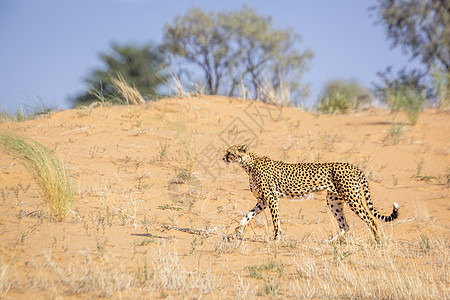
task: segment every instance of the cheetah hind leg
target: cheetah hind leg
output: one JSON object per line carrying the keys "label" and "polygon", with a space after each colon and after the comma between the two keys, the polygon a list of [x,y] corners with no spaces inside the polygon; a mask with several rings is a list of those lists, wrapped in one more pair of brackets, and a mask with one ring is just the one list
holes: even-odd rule
{"label": "cheetah hind leg", "polygon": [[344,239],[345,234],[349,231],[349,229],[345,216],[343,212],[342,199],[337,194],[330,192],[328,192],[327,197],[327,204],[330,208],[333,214],[337,221],[338,221],[339,229],[338,233],[332,238],[324,241],[324,242],[329,243],[334,243],[339,241],[343,241]]}

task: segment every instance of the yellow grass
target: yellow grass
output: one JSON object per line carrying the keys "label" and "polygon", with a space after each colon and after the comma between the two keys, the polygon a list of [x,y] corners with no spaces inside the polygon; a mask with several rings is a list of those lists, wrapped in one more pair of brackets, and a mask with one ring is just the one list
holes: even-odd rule
{"label": "yellow grass", "polygon": [[4,131],[0,133],[0,149],[14,157],[20,159],[25,165],[34,175],[41,189],[44,199],[50,207],[56,219],[60,221],[66,217],[70,210],[70,207],[73,201],[74,194],[69,177],[62,162],[58,158],[51,150],[36,141],[22,137],[13,133]]}
{"label": "yellow grass", "polygon": [[145,103],[145,101],[139,92],[135,87],[131,87],[125,80],[121,74],[117,74],[117,78],[111,78],[112,82],[120,93],[121,93],[128,105],[132,105],[143,104]]}

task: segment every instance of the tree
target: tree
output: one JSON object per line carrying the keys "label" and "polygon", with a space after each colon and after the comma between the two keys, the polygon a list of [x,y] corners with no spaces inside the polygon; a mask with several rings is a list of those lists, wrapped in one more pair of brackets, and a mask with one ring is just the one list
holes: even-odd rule
{"label": "tree", "polygon": [[109,53],[100,53],[99,57],[106,67],[94,70],[85,80],[89,87],[88,91],[75,99],[75,104],[87,103],[96,101],[99,95],[107,99],[112,99],[117,98],[112,79],[121,76],[129,85],[135,87],[146,99],[154,99],[159,97],[158,87],[166,81],[167,75],[162,71],[165,66],[165,59],[163,54],[157,47],[150,45],[139,46],[131,45],[120,45],[116,43],[111,44],[112,51]]}
{"label": "tree", "polygon": [[217,13],[206,12],[199,9],[191,9],[183,16],[177,16],[172,24],[166,24],[163,43],[163,47],[169,51],[173,61],[179,60],[189,66],[196,65],[202,72],[208,93],[234,96],[238,93],[237,88],[240,83],[250,86],[253,97],[255,98],[261,95],[261,90],[266,82],[276,88],[280,88],[283,82],[289,82],[289,88],[293,91],[305,91],[300,84],[300,78],[312,57],[311,50],[299,51],[300,35],[294,33],[292,29],[274,29],[271,17],[259,15],[252,9],[244,6],[242,10],[236,11]]}
{"label": "tree", "polygon": [[450,73],[450,1],[446,0],[378,0],[378,4],[377,8],[381,19],[385,24],[388,36],[393,42],[393,47],[400,46],[406,53],[410,53],[412,58],[420,58],[429,69],[438,64]]}
{"label": "tree", "polygon": [[177,16],[174,21],[174,25],[166,24],[165,29],[163,47],[171,53],[174,58],[181,57],[190,64],[194,64],[201,68],[204,74],[208,92],[212,94],[217,94],[221,80],[227,65],[231,59],[229,51],[228,52],[225,32],[220,32],[215,15],[207,13],[199,9],[192,9],[184,16]]}
{"label": "tree", "polygon": [[[384,23],[388,37],[392,40],[394,48],[400,46],[404,52],[410,55],[412,59],[419,58],[426,68],[425,72],[421,72],[417,70],[413,70],[408,73],[405,69],[400,72],[398,77],[406,78],[410,81],[421,81],[425,76],[429,76],[437,70],[442,73],[444,78],[449,78],[450,70],[450,1],[446,0],[378,0],[378,4],[375,8],[379,15],[381,23]],[[450,83],[447,79],[446,97],[448,97],[450,89]]]}

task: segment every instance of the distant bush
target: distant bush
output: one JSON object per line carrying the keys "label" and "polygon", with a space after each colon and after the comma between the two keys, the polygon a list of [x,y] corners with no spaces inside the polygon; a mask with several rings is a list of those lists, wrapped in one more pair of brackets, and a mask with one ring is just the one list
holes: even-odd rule
{"label": "distant bush", "polygon": [[337,93],[337,94],[323,98],[321,100],[318,107],[318,110],[323,113],[330,114],[334,114],[347,113],[351,107],[351,104],[349,98],[344,95],[340,93]]}
{"label": "distant bush", "polygon": [[423,92],[417,88],[413,86],[409,85],[403,85],[396,89],[391,89],[388,93],[389,97],[385,100],[391,109],[391,111],[396,112],[400,110],[404,111],[408,117],[412,125],[416,125],[420,114],[422,111],[425,100],[425,96]]}
{"label": "distant bush", "polygon": [[440,106],[443,108],[450,108],[450,72],[446,72],[444,69],[440,69],[434,66],[432,74],[432,84],[433,88],[436,92],[436,97]]}
{"label": "distant bush", "polygon": [[372,96],[369,91],[365,88],[356,80],[347,80],[337,79],[326,83],[324,90],[318,101],[318,110],[321,112],[331,114],[347,113],[352,110],[360,109],[361,107],[369,105],[372,98]]}

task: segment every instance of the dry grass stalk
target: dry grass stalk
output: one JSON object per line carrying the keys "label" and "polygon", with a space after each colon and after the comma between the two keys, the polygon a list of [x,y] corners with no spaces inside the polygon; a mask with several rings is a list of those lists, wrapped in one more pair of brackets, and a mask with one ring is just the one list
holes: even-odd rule
{"label": "dry grass stalk", "polygon": [[177,252],[169,252],[164,246],[157,249],[157,256],[154,265],[154,276],[153,287],[162,290],[173,290],[186,296],[193,293],[195,291],[199,293],[195,298],[199,298],[203,295],[210,293],[216,289],[219,284],[216,281],[214,274],[207,268],[205,272],[201,272],[201,269],[196,269],[196,271],[190,272],[188,271],[180,264]]}
{"label": "dry grass stalk", "polygon": [[285,80],[280,79],[279,87],[275,87],[273,84],[268,81],[263,82],[259,87],[260,94],[259,97],[262,100],[270,104],[285,106],[289,104],[290,100],[290,95],[291,91],[290,89],[290,85],[284,81]]}
{"label": "dry grass stalk", "polygon": [[5,297],[8,292],[11,285],[11,284],[9,281],[8,275],[7,272],[9,267],[9,263],[5,264],[4,263],[0,265],[0,298]]}
{"label": "dry grass stalk", "polygon": [[172,94],[172,90],[174,92],[176,97],[179,98],[190,98],[191,96],[191,94],[189,92],[185,91],[185,89],[179,77],[173,73],[169,71],[171,81],[170,79],[169,83],[170,89],[170,94]]}
{"label": "dry grass stalk", "polygon": [[[375,248],[369,243],[350,238],[347,245],[328,247],[312,242],[308,245],[309,251],[304,251],[300,256],[293,259],[293,264],[296,270],[296,276],[290,282],[288,286],[290,296],[297,298],[310,298],[389,299],[445,299],[448,282],[448,241],[439,240],[426,241],[433,245],[426,247],[422,240],[415,244],[386,240],[383,245]],[[418,262],[418,259],[425,259],[433,264],[430,265]]]}
{"label": "dry grass stalk", "polygon": [[127,83],[121,74],[117,74],[117,78],[111,78],[112,82],[120,93],[121,93],[128,105],[134,105],[143,104],[146,102],[145,101],[142,96],[136,88],[137,87],[132,87],[128,84]]}

